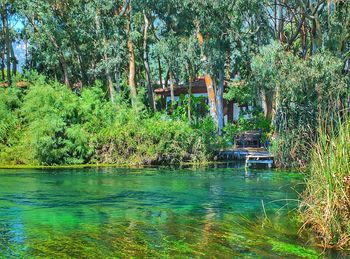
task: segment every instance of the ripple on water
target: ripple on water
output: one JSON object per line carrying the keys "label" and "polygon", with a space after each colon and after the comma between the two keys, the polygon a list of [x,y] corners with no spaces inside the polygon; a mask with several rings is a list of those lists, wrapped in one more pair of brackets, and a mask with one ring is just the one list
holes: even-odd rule
{"label": "ripple on water", "polygon": [[107,168],[102,170],[95,169],[38,171],[22,170],[18,173],[0,173],[0,255],[7,257],[42,257],[56,258],[60,257],[89,258],[122,257],[233,257],[237,256],[252,257],[268,257],[272,255],[279,257],[297,257],[316,258],[320,251],[311,246],[304,246],[305,240],[297,235],[298,225],[293,210],[297,204],[291,200],[297,198],[296,190],[301,190],[302,177],[296,173],[289,173],[266,171],[255,171],[247,172],[239,168],[210,168],[195,170],[140,169],[136,170]]}

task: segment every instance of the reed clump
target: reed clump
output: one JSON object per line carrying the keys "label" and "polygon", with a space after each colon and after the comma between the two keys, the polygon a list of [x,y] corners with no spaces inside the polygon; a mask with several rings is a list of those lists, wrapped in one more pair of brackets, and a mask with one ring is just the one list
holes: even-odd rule
{"label": "reed clump", "polygon": [[310,171],[306,179],[306,189],[302,195],[302,200],[300,209],[302,218],[304,223],[302,229],[312,229],[315,233],[318,240],[321,246],[327,248],[345,248],[350,246],[350,117],[346,116],[348,118],[337,119],[337,123],[323,123],[319,128],[319,136],[313,149],[311,155]]}

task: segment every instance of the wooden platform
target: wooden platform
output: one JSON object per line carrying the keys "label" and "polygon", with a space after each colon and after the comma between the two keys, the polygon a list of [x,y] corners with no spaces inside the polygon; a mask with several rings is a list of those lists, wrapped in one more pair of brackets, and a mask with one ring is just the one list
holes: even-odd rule
{"label": "wooden platform", "polygon": [[264,148],[234,148],[236,149],[223,150],[219,152],[218,153],[218,158],[221,160],[230,161],[234,161],[241,160],[245,161],[247,167],[249,167],[253,165],[265,165],[270,168],[272,168],[274,164],[274,155],[270,154],[268,150]]}
{"label": "wooden platform", "polygon": [[236,148],[232,149],[222,150],[218,152],[218,158],[222,160],[245,160],[247,156],[251,155],[252,156],[268,156],[271,154],[264,148]]}
{"label": "wooden platform", "polygon": [[272,168],[274,163],[274,157],[271,155],[249,155],[246,157],[246,161],[245,165],[246,167],[250,167],[253,165],[266,165],[269,167],[267,168]]}

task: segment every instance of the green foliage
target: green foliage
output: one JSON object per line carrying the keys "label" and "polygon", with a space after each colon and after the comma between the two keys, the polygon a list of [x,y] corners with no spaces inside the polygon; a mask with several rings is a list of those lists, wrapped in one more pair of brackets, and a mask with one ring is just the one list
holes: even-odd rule
{"label": "green foliage", "polygon": [[246,86],[242,87],[232,86],[231,85],[226,93],[224,93],[224,97],[225,99],[230,101],[234,101],[241,104],[245,104],[250,103],[253,98],[252,92],[250,88]]}
{"label": "green foliage", "polygon": [[195,162],[206,161],[212,152],[214,140],[213,138],[208,138],[208,135],[214,136],[215,128],[205,122],[202,123],[200,128],[195,129],[185,121],[179,120],[173,120],[166,116],[161,114],[150,116],[147,113],[142,116],[135,116],[127,107],[121,107],[112,126],[107,128],[100,137],[97,153],[103,158],[103,162],[108,163],[116,163],[126,161],[130,161],[134,163],[178,163],[184,161],[191,161]]}
{"label": "green foliage", "polygon": [[[178,163],[184,161],[204,161],[209,159],[215,142],[215,128],[213,123],[204,119],[198,122],[195,127],[182,120],[172,119],[163,114],[150,115],[146,110],[133,110],[122,102],[116,106],[105,99],[101,83],[83,90],[80,95],[76,95],[68,88],[56,82],[47,82],[39,76],[32,84],[25,94],[13,88],[2,90],[0,106],[1,124],[1,146],[5,150],[0,157],[0,163],[5,164],[18,164],[16,163],[51,165],[93,163]],[[196,98],[192,104],[196,106]]]}
{"label": "green foliage", "polygon": [[233,124],[227,124],[224,129],[224,138],[226,142],[230,145],[232,144],[233,138],[237,133],[250,130],[258,130],[262,132],[262,140],[261,138],[262,143],[269,139],[272,131],[271,124],[271,120],[265,117],[260,107],[254,107],[254,108],[247,110],[241,112],[237,122]]}
{"label": "green foliage", "polygon": [[253,76],[250,83],[255,87],[256,97],[263,90],[275,99],[275,109],[276,111],[274,121],[277,137],[274,141],[276,146],[274,149],[276,151],[277,161],[279,165],[291,167],[296,166],[305,166],[309,159],[309,154],[310,146],[317,136],[318,118],[324,114],[332,110],[339,110],[343,109],[346,102],[346,96],[347,88],[346,77],[342,73],[342,60],[327,52],[323,52],[315,55],[306,60],[299,58],[291,53],[283,51],[279,44],[275,44],[262,48],[261,53],[254,58],[252,64]]}
{"label": "green foliage", "polygon": [[[206,103],[206,98],[201,96],[197,97],[193,95],[191,95],[190,99],[191,123],[194,125],[200,124],[203,119],[207,116],[208,116],[209,108],[207,104]],[[189,97],[184,95],[180,95],[179,97],[178,106],[177,104],[171,114],[172,119],[177,120],[189,121],[188,120],[188,107]]]}
{"label": "green foliage", "polygon": [[1,117],[0,124],[0,144],[4,145],[9,144],[8,142],[11,135],[14,134],[14,129],[16,129],[18,122],[18,115],[17,110],[20,104],[20,92],[16,89],[10,88],[6,89],[2,88],[4,89],[0,89],[0,119]]}
{"label": "green foliage", "polygon": [[269,133],[271,129],[271,121],[267,118],[264,115],[262,110],[258,107],[255,107],[251,109],[245,109],[247,110],[241,112],[237,123],[239,132],[240,131],[251,130],[261,130],[262,132]]}

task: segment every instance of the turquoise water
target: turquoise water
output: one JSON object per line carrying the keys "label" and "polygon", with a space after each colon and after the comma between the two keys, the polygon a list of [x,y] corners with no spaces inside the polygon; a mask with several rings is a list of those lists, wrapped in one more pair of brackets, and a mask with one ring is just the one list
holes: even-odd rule
{"label": "turquoise water", "polygon": [[190,169],[117,169],[113,168],[65,170],[0,170],[0,257],[97,258],[120,257],[212,257],[225,258],[239,256],[251,258],[262,257],[276,258],[283,257],[297,257],[316,258],[320,252],[307,245],[305,239],[297,235],[299,225],[295,217],[296,199],[303,186],[302,175],[295,173],[264,171],[252,171],[246,172],[241,168],[226,167],[222,168]]}

